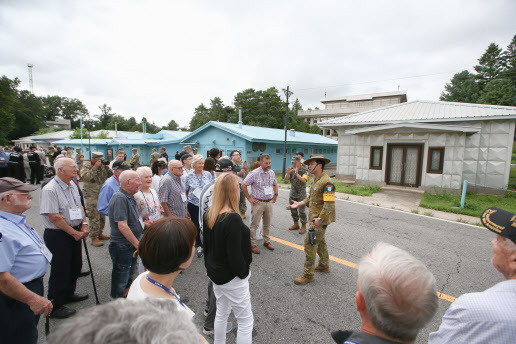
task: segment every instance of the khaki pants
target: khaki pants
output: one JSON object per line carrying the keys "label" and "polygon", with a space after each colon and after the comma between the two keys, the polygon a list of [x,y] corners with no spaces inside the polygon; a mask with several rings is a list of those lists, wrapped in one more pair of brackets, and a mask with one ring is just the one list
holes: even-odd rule
{"label": "khaki pants", "polygon": [[256,245],[256,231],[263,216],[263,232],[264,244],[270,242],[269,234],[270,232],[270,224],[272,216],[273,210],[273,202],[264,202],[258,201],[258,203],[252,205],[252,221],[250,226],[251,238],[251,245]]}

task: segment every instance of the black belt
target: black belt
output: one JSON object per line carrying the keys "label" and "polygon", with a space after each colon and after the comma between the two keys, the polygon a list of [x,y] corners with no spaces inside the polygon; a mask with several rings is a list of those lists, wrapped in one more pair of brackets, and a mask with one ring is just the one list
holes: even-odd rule
{"label": "black belt", "polygon": [[[72,225],[71,227],[77,231],[80,231],[82,224],[82,223],[74,227]],[[57,228],[44,228],[47,229],[55,231],[60,231],[63,229]]]}
{"label": "black belt", "polygon": [[264,200],[258,199],[258,201],[263,202],[268,202],[272,201],[272,197],[271,199]]}
{"label": "black belt", "polygon": [[35,282],[39,282],[43,283],[43,279],[44,275],[42,276],[37,278],[33,280],[28,282],[22,283],[23,285],[27,285]]}

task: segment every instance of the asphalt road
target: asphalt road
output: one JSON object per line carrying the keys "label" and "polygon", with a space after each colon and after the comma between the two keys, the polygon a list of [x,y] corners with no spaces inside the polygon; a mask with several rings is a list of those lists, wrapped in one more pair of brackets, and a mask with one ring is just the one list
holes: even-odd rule
{"label": "asphalt road", "polygon": [[[330,255],[355,264],[378,242],[382,241],[403,248],[427,264],[436,277],[439,291],[456,298],[464,293],[484,290],[504,279],[490,264],[492,234],[484,228],[341,200],[337,200],[337,222],[327,228],[327,242]],[[295,285],[292,280],[301,275],[304,261],[304,251],[274,241],[276,250],[271,252],[260,246],[262,254],[253,256],[252,273],[250,280],[251,297],[255,322],[255,343],[332,343],[330,331],[340,329],[360,330],[360,318],[355,309],[356,272],[354,268],[334,261],[330,262],[331,273],[327,274],[316,273],[315,282],[302,286]],[[174,286],[180,295],[189,298],[188,305],[196,314],[194,320],[200,330],[204,320],[203,313],[207,291],[207,280],[203,260],[195,257],[192,264],[175,282]],[[107,303],[109,298],[111,265],[106,242],[105,246],[99,248],[88,245],[98,292],[101,303]],[[272,236],[297,245],[303,245],[303,236],[287,229],[291,224],[290,213],[285,208],[288,202],[288,190],[280,190],[280,196],[275,206],[271,229]],[[419,335],[417,343],[426,343],[429,333],[438,329],[443,314],[450,305],[449,301],[439,300],[439,309],[433,320]],[[79,278],[77,291],[90,294],[90,299],[70,306],[79,309],[95,306],[91,277]],[[39,214],[39,190],[34,193],[33,207],[27,213],[27,222],[42,234],[43,230]],[[44,318],[39,323],[40,342],[44,342]],[[235,330],[227,336],[228,343],[235,343]],[[62,320],[50,320],[50,330],[54,329]],[[49,270],[46,275],[45,288],[49,275]],[[83,252],[85,268],[87,263]],[[229,318],[235,321],[232,314]]]}

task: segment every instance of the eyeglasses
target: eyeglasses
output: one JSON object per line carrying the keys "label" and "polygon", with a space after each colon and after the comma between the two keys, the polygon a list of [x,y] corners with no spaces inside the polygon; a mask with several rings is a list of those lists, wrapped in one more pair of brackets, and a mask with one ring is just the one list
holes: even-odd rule
{"label": "eyeglasses", "polygon": [[183,169],[183,167],[172,167],[172,169]]}

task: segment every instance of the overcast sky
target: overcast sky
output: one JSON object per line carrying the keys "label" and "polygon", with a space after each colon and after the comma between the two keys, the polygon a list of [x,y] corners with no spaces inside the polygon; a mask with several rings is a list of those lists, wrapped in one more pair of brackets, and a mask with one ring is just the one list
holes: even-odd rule
{"label": "overcast sky", "polygon": [[18,0],[0,0],[0,75],[21,79],[21,89],[29,89],[27,63],[33,63],[34,92],[37,96],[56,95],[79,98],[86,105],[92,116],[99,113],[98,106],[107,103],[117,114],[139,118],[143,115],[150,121],[162,126],[172,119],[186,126],[193,115],[194,108],[219,95],[226,105],[231,105],[235,94],[247,88],[264,89],[273,86],[279,89],[289,86],[305,108],[323,107],[320,101],[325,95],[329,97],[398,90],[407,90],[409,100],[437,100],[445,85],[455,73],[472,67],[492,41],[504,49],[516,33],[516,0],[420,1],[298,1],[232,1],[110,0],[100,1],[50,0],[40,1]]}

